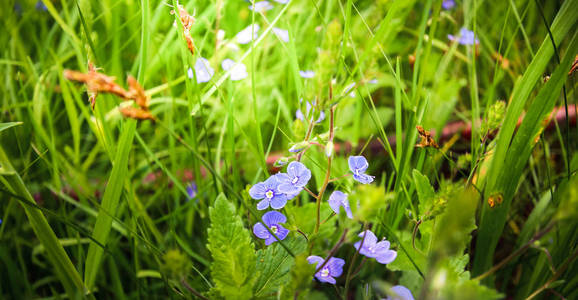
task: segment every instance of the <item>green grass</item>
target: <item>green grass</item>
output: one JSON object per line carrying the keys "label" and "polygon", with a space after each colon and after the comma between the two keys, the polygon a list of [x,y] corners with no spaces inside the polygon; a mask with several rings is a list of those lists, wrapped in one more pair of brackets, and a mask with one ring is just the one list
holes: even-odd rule
{"label": "green grass", "polygon": [[[576,105],[576,73],[568,74],[578,52],[578,0],[550,1],[507,1],[457,0],[453,10],[442,9],[442,0],[310,1],[271,2],[273,9],[262,13],[249,10],[250,1],[192,1],[180,3],[196,20],[190,31],[195,44],[195,54],[188,50],[179,13],[170,14],[177,1],[42,1],[47,10],[36,9],[36,0],[1,1],[0,76],[0,263],[0,299],[59,298],[201,298],[309,299],[382,299],[395,284],[408,287],[416,299],[578,298],[576,170],[578,127],[562,119],[546,129],[544,121],[554,108]],[[313,172],[307,188],[324,196],[319,201],[304,191],[280,210],[287,218],[288,238],[267,247],[251,230],[263,215],[249,195],[249,188],[281,170],[272,168],[271,159],[292,156],[288,148],[307,139],[317,141],[298,158]],[[64,69],[87,72],[89,61],[127,90],[127,75],[133,75],[147,92],[155,122],[125,119],[118,109],[120,97],[100,93],[92,110],[85,85],[65,79]],[[363,228],[370,228],[379,238],[386,237],[399,257],[386,266],[358,255],[353,246]],[[315,270],[305,259],[310,255],[331,255],[347,261],[335,286],[312,280]],[[361,154],[369,159],[368,173],[377,176],[372,185],[361,185],[348,176],[347,157]],[[355,219],[333,214],[326,201],[334,189],[348,193]],[[207,83],[198,83],[186,75],[200,56],[208,59],[215,73]],[[246,66],[248,78],[231,82],[232,70],[224,71],[220,63],[227,57]],[[303,100],[314,102],[313,119],[323,110],[326,119],[318,124],[296,120],[295,111],[307,109]],[[469,137],[457,134],[440,141],[440,133],[455,121],[473,124]],[[415,147],[420,140],[416,125],[433,130],[440,149]],[[449,41],[447,35],[456,35],[463,26],[473,31],[480,44],[467,46]],[[236,44],[235,33],[253,24],[261,26],[258,37],[247,45]],[[288,29],[290,40],[285,44],[272,29]],[[315,77],[307,80],[298,75],[300,70],[315,70]],[[323,152],[330,142],[338,146],[329,159]],[[196,197],[188,200],[188,186],[196,183]],[[331,141],[330,108],[334,107],[334,137]],[[227,269],[239,272],[232,282],[224,273]],[[497,101],[505,101],[505,111],[496,111]],[[246,257],[248,261],[229,261],[229,257]],[[230,240],[242,241],[242,247],[226,243]],[[344,91],[353,82],[353,97]],[[493,125],[495,133],[483,131]]]}

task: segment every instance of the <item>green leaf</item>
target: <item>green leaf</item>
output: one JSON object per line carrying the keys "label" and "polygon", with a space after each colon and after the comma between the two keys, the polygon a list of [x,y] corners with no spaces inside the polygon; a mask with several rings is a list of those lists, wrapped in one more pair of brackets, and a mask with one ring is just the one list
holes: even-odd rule
{"label": "green leaf", "polygon": [[208,233],[208,243],[207,247],[211,253],[213,260],[211,267],[211,274],[215,284],[215,288],[225,299],[251,299],[253,295],[253,286],[257,277],[255,273],[256,269],[255,261],[256,255],[249,231],[245,228],[241,219],[236,213],[235,208],[226,198],[223,194],[220,194],[215,201],[214,206],[210,208],[209,212],[211,223]]}
{"label": "green leaf", "polygon": [[0,123],[0,132],[1,132],[9,128],[23,124],[23,122],[8,122],[6,123]]}
{"label": "green leaf", "polygon": [[[491,266],[494,252],[506,222],[511,202],[518,186],[517,182],[533,148],[537,133],[542,127],[539,121],[548,112],[547,108],[553,106],[558,97],[577,49],[576,33],[573,33],[571,42],[566,50],[566,54],[549,81],[543,87],[530,106],[514,139],[517,121],[530,97],[536,83],[543,74],[554,52],[550,37],[546,36],[540,48],[524,74],[517,82],[508,105],[505,119],[496,139],[496,147],[486,178],[485,194],[491,195],[497,192],[503,193],[503,204],[499,207],[491,208],[484,203],[476,244],[478,249],[482,249],[486,251],[476,251],[473,266],[473,274],[478,275],[484,272]],[[560,44],[574,26],[578,18],[578,12],[575,8],[578,4],[578,0],[569,0],[564,2],[550,28],[556,44]]]}
{"label": "green leaf", "polygon": [[413,169],[413,178],[415,186],[417,191],[419,202],[419,213],[422,215],[429,210],[432,204],[432,200],[435,196],[435,192],[433,188],[430,183],[429,179],[424,175],[420,173],[418,169]]}
{"label": "green leaf", "polygon": [[[54,273],[61,282],[70,299],[80,298],[80,295],[84,295],[86,290],[82,281],[81,277],[63,247],[55,233],[52,229],[42,211],[29,205],[23,204],[22,206],[28,219],[29,223],[38,239],[44,247],[48,258],[54,269]],[[32,204],[36,203],[31,194],[26,187],[23,180],[13,167],[1,144],[0,147],[0,164],[5,171],[0,177],[0,182],[12,193],[22,196],[24,201]]]}
{"label": "green leaf", "polygon": [[[112,170],[103,197],[92,235],[94,239],[103,245],[107,244],[109,234],[111,230],[112,222],[117,210],[122,192],[124,182],[127,178],[128,164],[128,157],[136,130],[137,121],[133,120],[128,120],[123,128],[118,147],[113,164]],[[100,269],[100,265],[104,251],[99,244],[91,242],[86,260],[85,284],[90,288],[93,288],[97,273]]]}
{"label": "green leaf", "polygon": [[[295,259],[277,243],[275,243],[263,249],[257,251],[257,264],[256,269],[260,272],[260,276],[258,277],[254,287],[254,294],[256,297],[260,297],[279,291],[279,287],[280,287],[289,281],[291,268],[295,265]],[[306,250],[306,241],[301,237],[291,238],[287,243],[288,246],[296,256]]]}

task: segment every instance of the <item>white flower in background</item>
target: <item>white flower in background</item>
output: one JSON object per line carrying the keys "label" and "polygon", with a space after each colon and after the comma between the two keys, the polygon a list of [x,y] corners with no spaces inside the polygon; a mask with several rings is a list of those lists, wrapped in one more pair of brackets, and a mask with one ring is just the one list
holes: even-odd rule
{"label": "white flower in background", "polygon": [[248,75],[246,68],[246,66],[242,63],[237,63],[234,61],[230,59],[226,59],[222,62],[222,66],[223,70],[227,71],[231,70],[230,77],[231,80],[236,81],[240,80],[245,79]]}
{"label": "white flower in background", "polygon": [[286,43],[289,42],[289,35],[288,30],[286,30],[274,27],[273,29],[272,29],[275,35],[284,42]]}
{"label": "white flower in background", "polygon": [[193,71],[190,67],[188,70],[188,77],[193,79],[194,75],[196,75],[197,83],[201,83],[210,81],[210,80],[214,74],[214,70],[210,65],[208,60],[202,57],[199,57],[196,62],[194,68],[194,73],[193,75]]}
{"label": "white flower in background", "polygon": [[301,70],[303,71],[299,71],[300,76],[307,79],[312,78],[315,76],[315,72],[311,70]]}
{"label": "white flower in background", "polygon": [[263,13],[268,10],[270,10],[274,8],[272,4],[271,5],[269,1],[258,1],[260,2],[255,2],[254,5],[250,5],[249,8],[249,9],[259,13],[259,12]]}
{"label": "white flower in background", "polygon": [[250,43],[252,39],[254,40],[258,38],[258,31],[260,30],[260,26],[257,24],[252,24],[247,27],[239,32],[236,36],[236,39],[239,44],[246,44]]}
{"label": "white flower in background", "polygon": [[377,84],[378,82],[379,81],[375,78],[369,81],[368,82],[368,83],[373,84]]}
{"label": "white flower in background", "polygon": [[290,2],[290,0],[273,0],[276,2],[282,4],[286,4]]}

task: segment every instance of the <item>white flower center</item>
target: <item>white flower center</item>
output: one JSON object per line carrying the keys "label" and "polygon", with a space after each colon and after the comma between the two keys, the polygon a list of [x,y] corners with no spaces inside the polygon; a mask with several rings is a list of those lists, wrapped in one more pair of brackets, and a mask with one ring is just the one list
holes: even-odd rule
{"label": "white flower center", "polygon": [[278,230],[278,227],[275,225],[273,225],[270,227],[272,232],[275,234],[277,234]]}
{"label": "white flower center", "polygon": [[265,194],[266,198],[270,199],[274,196],[274,192],[272,190],[268,190]]}
{"label": "white flower center", "polygon": [[299,178],[300,177],[295,176],[297,177],[293,177],[295,178],[291,181],[292,184],[296,184],[298,182]]}
{"label": "white flower center", "polygon": [[323,268],[320,272],[322,274],[319,274],[323,277],[328,277],[329,275],[329,269],[327,267]]}

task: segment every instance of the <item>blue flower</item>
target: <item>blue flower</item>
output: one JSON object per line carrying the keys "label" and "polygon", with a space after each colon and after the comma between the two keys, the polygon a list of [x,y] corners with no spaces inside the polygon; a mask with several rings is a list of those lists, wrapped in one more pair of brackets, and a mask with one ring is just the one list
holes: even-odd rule
{"label": "blue flower", "polygon": [[[300,109],[299,108],[296,112],[296,118],[302,121],[306,120],[304,115]],[[325,113],[322,111],[321,110],[318,118],[315,122],[315,123],[319,123],[323,121],[325,118]],[[311,103],[308,101],[306,101],[306,115],[309,115],[310,111],[311,111],[312,107]],[[304,99],[300,99],[300,104],[303,100]],[[311,118],[312,121],[313,117],[313,115]]]}
{"label": "blue flower", "polygon": [[311,70],[304,70],[306,71],[300,70],[299,73],[301,77],[306,79],[313,78],[315,76],[315,72]]}
{"label": "blue flower", "polygon": [[290,0],[273,0],[276,2],[282,4],[286,4],[290,2]]}
{"label": "blue flower", "polygon": [[353,178],[357,181],[363,184],[368,184],[374,181],[374,176],[369,175],[365,174],[368,167],[368,163],[365,157],[361,156],[350,156],[348,160],[349,167],[353,174]]}
{"label": "blue flower", "polygon": [[257,210],[263,210],[270,206],[274,209],[280,209],[284,207],[287,201],[287,195],[279,191],[278,186],[280,184],[276,174],[268,178],[265,182],[260,182],[251,187],[249,193],[253,199],[259,200],[264,199],[257,204]]}
{"label": "blue flower", "polygon": [[442,3],[442,7],[444,10],[448,10],[452,9],[455,5],[455,1],[453,0],[444,0]]}
{"label": "blue flower", "polygon": [[46,11],[48,10],[44,3],[40,0],[38,1],[37,1],[35,5],[35,9],[38,11]]}
{"label": "blue flower", "polygon": [[332,210],[337,214],[339,214],[340,209],[341,205],[344,209],[346,213],[348,218],[352,219],[353,218],[351,210],[348,199],[347,198],[347,194],[344,193],[340,191],[334,191],[330,196],[328,202]]}
{"label": "blue flower", "polygon": [[280,183],[278,187],[279,191],[286,194],[291,195],[295,195],[299,193],[307,184],[311,177],[311,171],[302,163],[297,161],[293,161],[288,165],[287,169],[287,173],[281,173],[277,175],[277,177]]}
{"label": "blue flower", "polygon": [[196,184],[193,180],[186,188],[186,189],[188,196],[188,200],[192,200],[192,199],[196,198],[198,191],[198,189]]}
{"label": "blue flower", "polygon": [[[334,284],[336,284],[336,281],[334,277],[338,277],[342,274],[345,263],[344,259],[331,257],[325,265],[314,275],[319,281]],[[316,264],[317,267],[319,267],[324,263],[324,259],[318,256],[308,256],[307,260],[309,264]]]}
{"label": "blue flower", "polygon": [[236,63],[236,62],[230,59],[224,59],[221,65],[222,65],[223,70],[227,71],[231,70],[230,77],[231,81],[236,81],[240,80],[245,79],[248,75],[246,68],[244,64],[240,62]]}
{"label": "blue flower", "polygon": [[448,39],[454,42],[457,38],[458,43],[462,45],[468,45],[479,44],[479,41],[475,36],[474,32],[469,30],[465,28],[461,28],[460,31],[459,36],[456,38],[454,35],[448,34]]}
{"label": "blue flower", "polygon": [[[377,238],[374,233],[369,230],[360,233],[358,236],[363,238],[362,241],[359,241],[354,244],[355,249],[359,250],[359,253],[367,257],[371,258],[375,258],[379,263],[384,264],[388,264],[394,261],[397,255],[397,252],[389,249],[390,245],[390,242],[384,239],[383,241],[377,242]],[[363,246],[361,244],[363,240]]]}
{"label": "blue flower", "polygon": [[242,30],[236,35],[236,39],[239,44],[247,44],[254,40],[258,38],[258,31],[260,30],[260,26],[257,24],[252,24]]}
{"label": "blue flower", "polygon": [[288,220],[282,213],[275,211],[269,211],[263,215],[262,219],[265,224],[264,226],[261,222],[256,223],[253,228],[254,234],[258,237],[265,240],[265,244],[269,245],[278,240],[269,232],[265,226],[271,229],[271,230],[280,240],[284,240],[290,231],[279,224],[284,223]]}
{"label": "blue flower", "polygon": [[196,60],[194,68],[195,73],[193,75],[193,71],[190,67],[188,70],[188,77],[192,79],[196,74],[196,76],[197,83],[202,83],[210,81],[210,80],[214,74],[214,70],[210,65],[209,61],[202,57],[200,57]]}
{"label": "blue flower", "polygon": [[390,290],[391,290],[390,296],[389,296],[384,300],[414,300],[414,298],[410,290],[407,288],[401,285],[395,285],[397,286],[393,286]]}
{"label": "blue flower", "polygon": [[258,1],[260,2],[255,2],[254,5],[250,5],[249,8],[249,9],[259,13],[259,12],[263,13],[268,10],[270,10],[274,8],[272,4],[269,3],[271,2],[265,1]]}
{"label": "blue flower", "polygon": [[273,29],[272,29],[275,35],[281,40],[286,43],[289,42],[289,35],[288,30],[286,30],[274,27]]}

